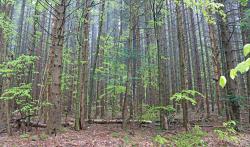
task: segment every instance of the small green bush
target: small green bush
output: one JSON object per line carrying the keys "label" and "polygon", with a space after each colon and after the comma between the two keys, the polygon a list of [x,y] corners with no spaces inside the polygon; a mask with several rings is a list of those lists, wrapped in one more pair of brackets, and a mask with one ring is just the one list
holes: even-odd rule
{"label": "small green bush", "polygon": [[206,146],[206,142],[203,140],[201,139],[207,135],[207,133],[201,130],[202,129],[198,126],[195,126],[190,132],[184,133],[179,134],[174,136],[172,139],[172,146],[181,147],[189,147],[200,146],[204,146],[202,147]]}
{"label": "small green bush", "polygon": [[112,137],[117,138],[119,138],[120,134],[117,132],[112,132],[111,136],[112,134]]}
{"label": "small green bush", "polygon": [[126,145],[130,143],[131,141],[130,137],[127,135],[125,135],[123,139]]}
{"label": "small green bush", "polygon": [[227,121],[229,122],[224,122],[223,125],[224,129],[222,130],[223,129],[218,129],[214,130],[215,133],[221,141],[226,142],[231,142],[238,143],[239,141],[238,137],[237,136],[236,129],[235,131],[236,122],[234,121]]}
{"label": "small green bush", "polygon": [[22,135],[21,133],[20,138],[25,139],[29,138],[31,136],[29,134],[25,133],[23,134]]}
{"label": "small green bush", "polygon": [[168,140],[160,135],[158,135],[154,137],[153,140],[155,142],[161,145],[165,145],[168,141]]}
{"label": "small green bush", "polygon": [[47,134],[43,133],[39,135],[40,140],[44,141],[48,139],[49,136]]}

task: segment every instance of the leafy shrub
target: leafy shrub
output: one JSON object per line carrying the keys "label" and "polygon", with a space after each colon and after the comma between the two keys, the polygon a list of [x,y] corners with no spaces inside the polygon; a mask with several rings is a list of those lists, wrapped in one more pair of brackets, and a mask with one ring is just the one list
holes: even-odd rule
{"label": "leafy shrub", "polygon": [[167,143],[168,141],[168,140],[160,135],[158,135],[154,137],[153,140],[155,142],[161,145],[163,145]]}
{"label": "leafy shrub", "polygon": [[206,146],[206,142],[203,140],[201,139],[207,135],[207,133],[201,130],[202,129],[198,126],[195,126],[190,132],[184,133],[179,134],[174,136],[172,139],[173,144],[171,145],[178,147],[187,147],[202,146]]}
{"label": "leafy shrub", "polygon": [[125,143],[125,144],[129,144],[131,141],[130,137],[127,135],[125,135],[123,139]]}
{"label": "leafy shrub", "polygon": [[195,99],[196,96],[199,96],[204,97],[202,94],[194,90],[184,90],[179,93],[174,94],[174,95],[169,99],[174,100],[179,103],[183,102],[181,101],[186,101],[191,103],[192,105],[196,105],[197,103]]}
{"label": "leafy shrub", "polygon": [[214,131],[220,140],[224,142],[231,142],[238,143],[239,141],[238,137],[236,136],[237,134],[235,129],[234,129],[236,125],[236,122],[234,121],[227,121],[229,122],[225,122],[224,121],[223,126],[225,130],[219,129],[214,130]]}
{"label": "leafy shrub", "polygon": [[143,106],[145,107],[145,111],[141,117],[142,120],[157,120],[159,117],[159,112],[162,111],[166,113],[168,115],[169,119],[173,117],[171,114],[172,114],[177,111],[173,108],[174,107],[170,105],[166,106],[151,106],[145,105],[147,106]]}
{"label": "leafy shrub", "polygon": [[48,139],[49,136],[47,134],[43,133],[39,135],[40,140],[44,141]]}
{"label": "leafy shrub", "polygon": [[20,138],[25,139],[29,138],[31,136],[29,134],[25,133],[23,134],[22,135],[21,133]]}
{"label": "leafy shrub", "polygon": [[119,138],[120,134],[117,132],[112,132],[111,136],[112,134],[112,137],[117,138]]}

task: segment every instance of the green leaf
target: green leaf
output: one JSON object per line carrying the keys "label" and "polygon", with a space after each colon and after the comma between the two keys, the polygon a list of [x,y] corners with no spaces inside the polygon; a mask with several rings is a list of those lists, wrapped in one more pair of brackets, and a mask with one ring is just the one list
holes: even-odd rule
{"label": "green leaf", "polygon": [[237,70],[236,69],[232,69],[230,72],[230,76],[232,80],[233,79],[234,80],[237,75]]}
{"label": "green leaf", "polygon": [[221,76],[219,82],[220,86],[223,88],[224,88],[227,82],[226,78],[224,77],[226,76]]}
{"label": "green leaf", "polygon": [[247,56],[250,52],[250,44],[247,44],[245,45],[243,51],[244,49],[244,56]]}

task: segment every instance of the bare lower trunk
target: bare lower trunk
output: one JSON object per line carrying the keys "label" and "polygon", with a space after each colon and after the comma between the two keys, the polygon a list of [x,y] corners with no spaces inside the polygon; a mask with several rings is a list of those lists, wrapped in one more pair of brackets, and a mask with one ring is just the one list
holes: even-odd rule
{"label": "bare lower trunk", "polygon": [[51,103],[48,114],[48,122],[47,133],[50,134],[55,134],[60,130],[61,122],[61,82],[62,60],[62,56],[64,41],[64,34],[65,16],[67,0],[61,0],[55,7],[54,14],[57,15],[53,18],[52,35],[52,44],[50,48],[50,54],[49,75],[49,79],[50,79],[48,87],[49,88],[48,93],[49,103]]}

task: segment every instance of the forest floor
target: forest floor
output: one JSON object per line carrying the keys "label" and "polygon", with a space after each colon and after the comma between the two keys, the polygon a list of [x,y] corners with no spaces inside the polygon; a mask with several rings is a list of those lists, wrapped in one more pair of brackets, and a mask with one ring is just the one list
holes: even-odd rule
{"label": "forest floor", "polygon": [[[170,131],[163,131],[159,129],[150,127],[141,127],[135,126],[125,131],[121,129],[121,125],[117,124],[92,124],[85,130],[77,132],[69,128],[63,129],[61,133],[54,136],[49,137],[42,133],[44,131],[38,131],[27,134],[20,135],[20,132],[16,132],[14,136],[10,137],[7,137],[6,134],[0,134],[0,147],[11,147],[15,146],[20,147],[56,147],[76,147],[80,146],[85,147],[122,147],[129,146],[148,147],[152,147],[159,146],[152,140],[156,135],[160,135],[165,137],[168,140],[174,135],[184,130],[180,128]],[[250,147],[250,133],[241,133],[237,135],[240,141],[238,144],[232,143],[221,143],[213,132],[211,127],[206,127],[201,129],[209,133],[203,139],[209,147],[231,146],[240,147]],[[170,147],[170,142],[169,145],[165,145]]]}

